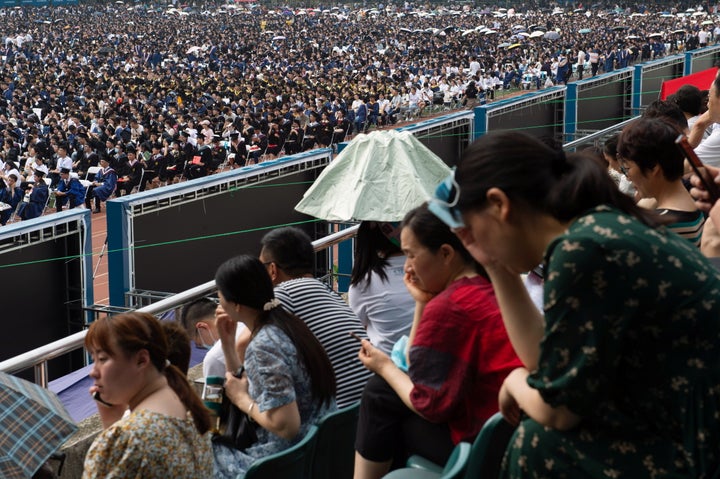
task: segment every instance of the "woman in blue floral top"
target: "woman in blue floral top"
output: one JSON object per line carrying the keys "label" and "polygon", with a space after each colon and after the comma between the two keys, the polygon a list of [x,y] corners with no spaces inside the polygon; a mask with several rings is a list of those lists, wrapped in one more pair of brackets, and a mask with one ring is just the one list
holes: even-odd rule
{"label": "woman in blue floral top", "polygon": [[303,438],[308,429],[329,412],[335,410],[335,380],[330,362],[322,346],[302,320],[284,310],[274,297],[272,283],[264,265],[254,257],[243,255],[231,259],[221,265],[216,274],[220,305],[216,314],[219,333],[228,371],[237,371],[240,366],[240,358],[235,348],[235,331],[238,320],[244,323],[252,335],[244,353],[245,373],[240,379],[227,372],[225,390],[232,402],[260,426],[257,430],[258,441],[243,452],[217,443],[213,444],[216,478],[241,478],[256,460],[288,448]]}
{"label": "woman in blue floral top", "polygon": [[[720,470],[720,274],[693,245],[664,229],[654,212],[639,210],[630,198],[620,193],[601,165],[583,154],[565,154],[521,132],[503,132],[484,136],[467,149],[455,174],[456,183],[443,203],[461,238],[491,277],[512,344],[525,366],[510,373],[499,394],[500,409],[508,420],[519,425],[505,457],[504,478],[687,478],[718,477]],[[537,311],[522,285],[521,275],[545,259],[544,317]]]}

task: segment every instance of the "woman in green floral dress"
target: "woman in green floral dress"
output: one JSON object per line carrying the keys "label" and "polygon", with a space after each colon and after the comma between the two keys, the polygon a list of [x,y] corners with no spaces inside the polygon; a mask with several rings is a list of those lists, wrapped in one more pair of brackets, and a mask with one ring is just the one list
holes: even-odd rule
{"label": "woman in green floral dress", "polygon": [[[720,274],[689,242],[667,232],[653,212],[639,210],[629,198],[621,194],[598,162],[581,154],[566,155],[523,133],[504,132],[484,136],[467,149],[456,171],[455,182],[442,202],[446,216],[473,255],[484,265],[493,282],[510,338],[525,367],[511,372],[500,391],[499,404],[507,420],[520,425],[508,448],[504,465],[504,478],[685,478],[718,477],[720,452]],[[544,316],[537,311],[523,287],[520,276],[545,259]]]}

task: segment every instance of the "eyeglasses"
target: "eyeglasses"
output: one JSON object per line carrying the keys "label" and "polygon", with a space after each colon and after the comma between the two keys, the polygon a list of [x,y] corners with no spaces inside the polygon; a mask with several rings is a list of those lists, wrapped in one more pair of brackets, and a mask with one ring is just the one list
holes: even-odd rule
{"label": "eyeglasses", "polygon": [[456,206],[459,200],[460,192],[460,188],[455,178],[455,169],[441,182],[436,189],[434,197],[429,202],[428,207],[429,211],[433,213],[451,229],[461,228],[465,226],[460,213]]}
{"label": "eyeglasses", "polygon": [[626,160],[621,156],[619,154],[615,156],[617,157],[616,158],[620,167],[621,172],[627,177],[628,177],[629,166],[627,166]]}

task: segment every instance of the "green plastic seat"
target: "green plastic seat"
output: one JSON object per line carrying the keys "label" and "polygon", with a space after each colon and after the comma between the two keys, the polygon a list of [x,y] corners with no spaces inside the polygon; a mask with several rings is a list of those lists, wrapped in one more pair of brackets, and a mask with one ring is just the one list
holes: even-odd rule
{"label": "green plastic seat", "polygon": [[384,479],[461,479],[464,475],[465,470],[470,456],[471,445],[466,442],[461,442],[455,446],[444,468],[440,471],[421,469],[410,467],[395,470],[384,476]]}
{"label": "green plastic seat", "polygon": [[[502,461],[507,446],[515,430],[514,426],[510,425],[498,412],[486,421],[472,445],[464,474],[464,479],[471,479],[498,478]],[[444,478],[442,466],[436,464],[420,456],[415,455],[410,457],[407,462],[408,468],[402,470],[410,469],[414,475],[391,477],[395,479],[416,477],[421,478]]]}
{"label": "green plastic seat", "polygon": [[502,461],[509,442],[515,431],[516,427],[507,422],[499,412],[487,420],[474,442],[472,448],[465,477],[466,479],[495,478],[499,477]]}
{"label": "green plastic seat", "polygon": [[312,461],[310,479],[335,479],[352,478],[354,470],[354,459],[355,453],[354,446],[360,405],[359,400],[357,403],[327,415],[318,423],[318,437]]}
{"label": "green plastic seat", "polygon": [[261,459],[254,463],[248,470],[244,479],[304,479],[309,477],[309,471],[315,446],[317,441],[318,431],[317,426],[312,426],[304,438],[299,442],[288,449]]}

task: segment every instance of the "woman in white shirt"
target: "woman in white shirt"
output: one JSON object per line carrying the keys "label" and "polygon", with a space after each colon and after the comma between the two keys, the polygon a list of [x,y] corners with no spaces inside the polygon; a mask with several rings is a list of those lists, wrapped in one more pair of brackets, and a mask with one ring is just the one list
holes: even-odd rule
{"label": "woman in white shirt", "polygon": [[400,250],[397,225],[390,223],[363,221],[356,236],[355,259],[351,276],[351,283],[348,294],[349,304],[367,330],[368,337],[374,346],[389,354],[397,340],[404,335],[409,335],[412,324],[415,304],[403,281],[405,257]]}

